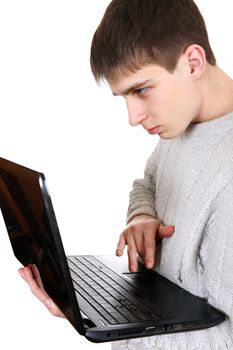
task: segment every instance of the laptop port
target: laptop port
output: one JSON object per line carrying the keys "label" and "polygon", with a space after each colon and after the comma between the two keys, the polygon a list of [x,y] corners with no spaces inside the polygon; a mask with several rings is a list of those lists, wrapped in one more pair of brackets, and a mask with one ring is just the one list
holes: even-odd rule
{"label": "laptop port", "polygon": [[173,325],[173,330],[178,331],[182,329],[183,327],[183,325],[181,324],[177,324]]}
{"label": "laptop port", "polygon": [[185,323],[185,328],[193,328],[194,327],[194,323],[187,323],[186,325]]}
{"label": "laptop port", "polygon": [[166,330],[165,326],[147,326],[149,327],[145,327],[147,328],[145,329],[147,333],[155,333],[155,332],[157,333],[162,332]]}
{"label": "laptop port", "polygon": [[146,327],[146,332],[149,333],[155,333],[153,332],[157,329],[156,328],[155,326],[150,326],[152,327]]}

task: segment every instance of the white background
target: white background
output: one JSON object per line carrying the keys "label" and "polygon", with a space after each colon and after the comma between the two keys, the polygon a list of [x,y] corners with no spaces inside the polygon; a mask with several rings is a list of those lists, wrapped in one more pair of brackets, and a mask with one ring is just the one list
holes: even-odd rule
{"label": "white background", "polygon": [[[149,136],[139,128],[129,128],[127,121],[127,115],[123,100],[113,97],[106,85],[98,88],[92,76],[89,65],[89,53],[92,36],[109,1],[105,0],[65,1],[39,0],[0,0],[0,156],[10,159],[45,173],[50,190],[65,248],[67,254],[114,254],[118,237],[124,226],[128,195],[133,179],[142,176],[145,162],[158,140],[156,136]],[[28,287],[19,276],[17,270],[21,266],[13,255],[2,219],[0,216],[0,273],[1,277],[0,304],[1,320],[0,349],[13,349],[16,345],[18,350],[56,349],[104,350],[111,349],[109,344],[96,345],[89,342],[78,334],[68,322],[53,317],[32,295]],[[232,25],[232,0],[197,0],[206,21],[211,43],[219,64],[229,75],[233,76]]]}

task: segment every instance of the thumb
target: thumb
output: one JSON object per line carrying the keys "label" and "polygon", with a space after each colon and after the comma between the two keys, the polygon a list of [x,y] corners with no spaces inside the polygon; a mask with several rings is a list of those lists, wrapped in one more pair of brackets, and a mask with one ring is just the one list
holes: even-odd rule
{"label": "thumb", "polygon": [[170,237],[175,231],[175,226],[173,225],[164,226],[163,224],[160,224],[158,234],[160,238]]}

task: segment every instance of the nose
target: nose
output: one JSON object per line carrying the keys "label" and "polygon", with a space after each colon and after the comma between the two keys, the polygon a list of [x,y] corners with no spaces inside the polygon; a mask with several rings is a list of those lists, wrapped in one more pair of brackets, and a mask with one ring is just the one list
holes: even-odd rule
{"label": "nose", "polygon": [[132,100],[127,99],[129,100],[126,100],[127,108],[128,112],[129,122],[131,126],[137,126],[143,122],[147,117],[147,114],[145,109],[141,101],[138,101],[134,99]]}

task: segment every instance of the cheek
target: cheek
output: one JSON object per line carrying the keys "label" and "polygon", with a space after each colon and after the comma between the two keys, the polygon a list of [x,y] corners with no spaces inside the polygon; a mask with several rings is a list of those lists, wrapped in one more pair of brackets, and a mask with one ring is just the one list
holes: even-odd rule
{"label": "cheek", "polygon": [[167,104],[173,109],[175,115],[176,113],[177,117],[180,117],[185,122],[193,119],[195,115],[198,108],[199,102],[199,98],[197,93],[192,83],[184,82],[182,84],[177,87],[177,86],[172,88],[170,92],[170,96],[168,96]]}
{"label": "cheek", "polygon": [[158,91],[157,94],[157,98],[156,100],[158,109],[165,112],[165,111],[174,110],[178,108],[183,104],[185,89],[181,88],[176,82],[172,81],[172,82],[168,81],[166,85],[165,83]]}
{"label": "cheek", "polygon": [[178,108],[183,106],[185,101],[187,101],[188,98],[189,100],[190,92],[188,86],[186,86],[182,84],[183,85],[178,85],[172,86],[169,92],[168,100],[167,102],[177,106]]}
{"label": "cheek", "polygon": [[194,118],[198,110],[199,99],[197,93],[190,87],[184,86],[176,86],[178,85],[170,87],[161,97],[159,101],[159,106],[158,115],[161,122],[164,126],[164,134],[161,134],[161,137],[170,139],[176,137],[185,131]]}
{"label": "cheek", "polygon": [[188,126],[190,122],[194,117],[196,113],[198,104],[199,103],[197,93],[194,88],[192,84],[186,81],[182,81],[170,80],[172,81],[167,81],[167,83],[157,89],[155,94],[151,97],[149,104],[150,106],[149,111],[149,115],[161,123],[166,124],[173,125],[174,129],[182,129]]}

